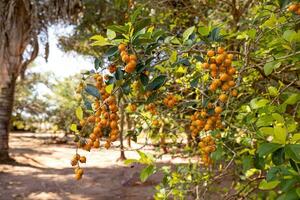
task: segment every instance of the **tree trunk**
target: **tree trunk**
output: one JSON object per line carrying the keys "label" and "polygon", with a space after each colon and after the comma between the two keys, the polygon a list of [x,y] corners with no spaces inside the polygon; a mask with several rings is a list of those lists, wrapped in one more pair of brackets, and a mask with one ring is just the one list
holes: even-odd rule
{"label": "tree trunk", "polygon": [[121,101],[121,97],[119,97],[119,103],[118,101],[121,116],[120,121],[120,137],[119,135],[120,143],[120,158],[119,156],[118,161],[121,161],[126,160],[124,149],[123,140],[124,124],[125,118],[125,114],[124,116],[125,111],[123,103]]}
{"label": "tree trunk", "polygon": [[[126,119],[127,131],[130,131],[132,128],[132,122],[130,117],[128,113],[126,113]],[[127,143],[128,147],[131,147],[131,136],[129,136],[131,135],[127,136]]]}
{"label": "tree trunk", "polygon": [[13,106],[14,98],[14,94],[16,78],[12,77],[8,84],[4,87],[1,89],[0,94],[0,162],[6,161],[9,160],[9,155],[8,148],[9,150],[8,144],[9,138],[10,122]]}

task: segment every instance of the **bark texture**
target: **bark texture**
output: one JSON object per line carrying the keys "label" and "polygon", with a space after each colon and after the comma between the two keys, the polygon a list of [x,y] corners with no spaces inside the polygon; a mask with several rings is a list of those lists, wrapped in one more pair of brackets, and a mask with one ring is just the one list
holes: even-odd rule
{"label": "bark texture", "polygon": [[48,46],[47,27],[52,24],[58,22],[59,19],[70,21],[72,21],[78,17],[76,17],[80,10],[81,0],[53,0],[49,1],[29,0],[1,0],[0,3],[0,161],[8,159],[8,141],[9,127],[13,106],[15,86],[16,80],[19,75],[24,75],[27,66],[37,57],[39,50],[39,43],[42,43],[45,47],[45,57],[47,60],[48,52]]}

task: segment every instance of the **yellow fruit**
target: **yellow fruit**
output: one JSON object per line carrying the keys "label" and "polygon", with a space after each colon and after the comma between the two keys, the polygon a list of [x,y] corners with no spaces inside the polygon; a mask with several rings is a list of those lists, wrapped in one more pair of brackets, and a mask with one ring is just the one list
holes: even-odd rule
{"label": "yellow fruit", "polygon": [[80,180],[82,177],[83,176],[79,174],[75,174],[75,178],[76,180]]}
{"label": "yellow fruit", "polygon": [[224,49],[223,47],[218,47],[217,53],[219,54],[223,54],[225,50]]}
{"label": "yellow fruit", "polygon": [[207,56],[210,57],[214,56],[215,54],[216,53],[212,50],[210,50],[207,52]]}
{"label": "yellow fruit", "polygon": [[120,45],[119,43],[118,50],[120,51],[124,51],[126,49],[126,45],[121,43]]}
{"label": "yellow fruit", "polygon": [[219,106],[217,106],[214,111],[216,112],[214,113],[220,114],[222,112],[222,108]]}
{"label": "yellow fruit", "polygon": [[86,157],[85,156],[81,156],[79,160],[81,163],[86,163]]}
{"label": "yellow fruit", "polygon": [[72,159],[71,162],[72,167],[73,166],[77,165],[78,161],[77,159]]}
{"label": "yellow fruit", "polygon": [[236,97],[238,94],[237,90],[232,90],[231,93],[232,96]]}
{"label": "yellow fruit", "polygon": [[222,102],[226,102],[227,100],[227,95],[226,94],[222,94],[219,96],[219,100]]}

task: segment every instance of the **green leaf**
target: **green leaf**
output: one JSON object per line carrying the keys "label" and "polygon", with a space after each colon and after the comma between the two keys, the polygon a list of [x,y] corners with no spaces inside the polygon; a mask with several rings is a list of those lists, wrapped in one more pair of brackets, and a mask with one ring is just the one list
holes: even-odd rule
{"label": "green leaf", "polygon": [[300,144],[289,144],[285,146],[285,148],[286,156],[292,159],[296,162],[300,162]]}
{"label": "green leaf", "polygon": [[283,123],[286,121],[284,119],[280,114],[276,113],[272,113],[272,118],[278,122],[276,123]]}
{"label": "green leaf", "polygon": [[270,95],[275,97],[276,96],[278,95],[278,91],[277,88],[276,88],[272,86],[271,86],[267,88],[269,89],[268,90]]}
{"label": "green leaf", "polygon": [[165,82],[167,78],[167,76],[165,75],[160,75],[153,80],[147,85],[146,90],[151,91],[159,89]]}
{"label": "green leaf", "polygon": [[198,29],[198,31],[202,36],[206,36],[209,35],[209,27],[204,26],[200,26]]}
{"label": "green leaf", "polygon": [[116,46],[114,46],[110,48],[105,52],[105,56],[110,57],[111,57],[115,55],[118,53],[118,47]]}
{"label": "green leaf", "polygon": [[243,166],[243,172],[246,172],[247,170],[251,169],[253,165],[253,161],[252,156],[244,156],[242,160]]}
{"label": "green leaf", "polygon": [[75,124],[71,124],[70,126],[70,130],[74,132],[78,132],[77,125]]}
{"label": "green leaf", "polygon": [[258,151],[259,157],[262,157],[267,155],[275,151],[281,147],[282,147],[282,145],[275,143],[262,143],[259,147],[257,151]]}
{"label": "green leaf", "polygon": [[108,39],[111,40],[113,40],[116,36],[116,35],[115,31],[111,30],[112,29],[107,29],[107,30],[106,34]]}
{"label": "green leaf", "polygon": [[269,103],[269,100],[265,99],[261,99],[255,98],[256,99],[252,99],[250,102],[250,105],[252,109],[257,109],[263,107],[268,103]]}
{"label": "green leaf", "polygon": [[99,69],[101,64],[101,60],[97,58],[95,58],[94,63],[94,67],[96,71]]}
{"label": "green leaf", "polygon": [[123,77],[124,72],[123,72],[121,67],[117,67],[117,69],[115,75],[116,80],[120,80],[124,78]]}
{"label": "green leaf", "polygon": [[268,115],[262,115],[264,116],[259,116],[258,120],[256,122],[256,126],[259,127],[266,126],[264,127],[272,125],[273,121],[273,120],[272,116]]}
{"label": "green leaf", "polygon": [[300,133],[297,133],[293,135],[291,139],[291,142],[296,142],[300,141]]}
{"label": "green leaf", "polygon": [[221,146],[218,146],[216,150],[216,152],[215,150],[212,154],[211,152],[211,158],[216,161],[221,160],[223,153],[223,148],[222,150]]}
{"label": "green leaf", "polygon": [[140,156],[139,163],[143,164],[150,165],[154,163],[154,159],[152,155],[148,153],[145,153],[141,151],[137,150],[137,152],[139,155]]}
{"label": "green leaf", "polygon": [[282,36],[285,40],[289,42],[293,42],[297,37],[297,33],[293,30],[286,30],[283,34],[283,36]]}
{"label": "green leaf", "polygon": [[140,162],[136,159],[126,159],[124,162],[125,165],[128,165],[133,163],[137,163]]}
{"label": "green leaf", "polygon": [[141,30],[147,26],[150,25],[151,21],[152,20],[148,18],[143,20],[138,21],[138,23],[136,23],[135,28],[135,32],[137,32]]}
{"label": "green leaf", "polygon": [[275,69],[279,68],[281,66],[281,62],[273,61],[274,62],[269,62],[264,65],[264,72],[266,76],[270,75],[273,71]]}
{"label": "green leaf", "polygon": [[106,27],[111,30],[116,32],[117,33],[127,34],[128,30],[128,26],[113,25]]}
{"label": "green leaf", "polygon": [[124,94],[128,95],[130,93],[131,89],[131,88],[128,82],[125,82],[122,86],[122,90],[124,93]]}
{"label": "green leaf", "polygon": [[285,153],[284,148],[279,148],[281,149],[278,149],[274,152],[272,154],[272,162],[276,165],[280,165],[284,163],[285,159]]}
{"label": "green leaf", "polygon": [[177,51],[173,51],[169,59],[170,63],[172,64],[176,62],[177,60]]}
{"label": "green leaf", "polygon": [[81,107],[79,107],[81,106],[77,107],[76,112],[76,117],[80,120],[84,119],[83,118],[83,111]]}
{"label": "green leaf", "polygon": [[96,40],[90,45],[95,46],[104,46],[111,45],[111,43],[107,41],[107,39],[100,35],[95,35],[93,36],[89,39],[94,40]]}
{"label": "green leaf", "polygon": [[193,79],[190,83],[191,87],[195,88],[196,87],[197,87],[199,81],[199,77],[197,77]]}
{"label": "green leaf", "polygon": [[276,188],[277,186],[280,182],[281,181],[276,180],[268,182],[266,180],[262,180],[260,183],[258,188],[261,190],[270,190]]}
{"label": "green leaf", "polygon": [[284,103],[289,105],[293,105],[298,102],[300,101],[300,94],[296,93],[293,93],[293,95],[292,93]]}
{"label": "green leaf", "polygon": [[90,111],[94,110],[92,109],[92,105],[90,101],[85,97],[83,97],[84,104],[86,109],[88,110],[92,110]]}
{"label": "green leaf", "polygon": [[268,136],[272,136],[274,134],[274,130],[273,127],[261,127],[259,130],[263,135]]}
{"label": "green leaf", "polygon": [[280,144],[285,144],[286,141],[287,131],[285,127],[286,126],[282,126],[277,124],[274,128],[274,137],[273,141],[276,142],[278,142]]}
{"label": "green leaf", "polygon": [[150,176],[156,172],[156,169],[154,165],[150,165],[148,166],[141,171],[140,176],[140,180],[143,182],[145,182],[149,177]]}
{"label": "green leaf", "polygon": [[114,86],[114,84],[109,84],[111,85],[107,85],[105,88],[105,89],[108,94],[111,94],[113,90]]}
{"label": "green leaf", "polygon": [[149,80],[149,78],[146,74],[142,73],[141,72],[140,77],[141,83],[145,86],[148,84]]}
{"label": "green leaf", "polygon": [[88,84],[87,85],[85,88],[85,91],[89,94],[99,99],[101,99],[101,96],[98,90],[94,85]]}
{"label": "green leaf", "polygon": [[183,32],[183,41],[189,40],[188,39],[193,32],[194,32],[195,28],[195,26],[191,26],[193,27],[190,27]]}
{"label": "green leaf", "polygon": [[210,40],[215,41],[219,41],[220,37],[219,32],[220,34],[220,28],[217,27],[215,28],[210,32],[209,36],[208,36]]}

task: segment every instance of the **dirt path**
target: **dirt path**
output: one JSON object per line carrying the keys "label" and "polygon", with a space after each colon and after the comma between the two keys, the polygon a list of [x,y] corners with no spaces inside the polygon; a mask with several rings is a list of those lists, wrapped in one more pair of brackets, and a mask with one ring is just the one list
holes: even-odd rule
{"label": "dirt path", "polygon": [[[139,184],[138,172],[141,167],[137,166],[132,168],[116,162],[120,152],[116,149],[87,152],[80,152],[87,157],[87,164],[84,166],[85,172],[84,178],[78,182],[74,180],[73,170],[70,166],[70,159],[74,153],[74,146],[66,145],[46,144],[42,138],[43,134],[17,133],[12,133],[10,137],[10,141],[11,155],[18,163],[10,164],[0,165],[0,200],[20,199],[41,200],[69,200],[78,199],[91,200],[95,199],[100,200],[113,200],[118,199],[127,200],[144,200],[151,199],[154,191],[153,187],[158,184],[161,178],[159,174],[152,177],[144,184]],[[133,158],[137,157],[136,153],[132,151],[126,153],[127,158]],[[131,180],[129,184],[124,184],[127,180]]]}

